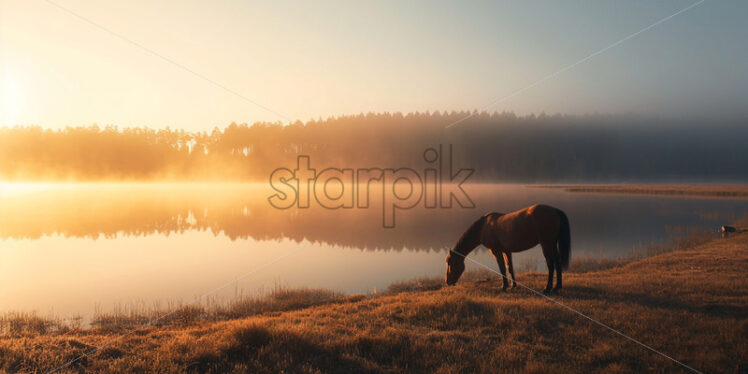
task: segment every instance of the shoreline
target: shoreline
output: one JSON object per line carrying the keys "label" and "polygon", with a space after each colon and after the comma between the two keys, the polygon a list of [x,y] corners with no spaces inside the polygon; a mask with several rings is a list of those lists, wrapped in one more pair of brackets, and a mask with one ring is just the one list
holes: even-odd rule
{"label": "shoreline", "polygon": [[525,185],[531,188],[561,189],[566,192],[575,193],[597,193],[627,195],[644,195],[674,197],[709,198],[734,199],[748,199],[748,184],[722,184],[718,185],[672,184],[607,184],[603,185],[585,184],[564,184],[554,185],[545,184],[541,185]]}
{"label": "shoreline", "polygon": [[[206,320],[199,309],[185,308],[160,325],[144,327],[106,346],[108,342],[132,331],[143,320],[111,319],[109,326],[44,333],[24,329],[0,336],[0,371],[47,371],[103,346],[61,372],[94,371],[247,372],[390,372],[403,370],[441,372],[470,371],[476,372],[611,371],[678,371],[681,367],[526,290],[500,292],[498,276],[466,278],[453,287],[445,287],[442,280],[423,279],[405,283],[384,294],[343,296],[317,292],[317,298],[300,291],[280,292],[273,302],[234,308],[235,317],[214,321]],[[673,251],[593,269],[565,272],[564,291],[555,299],[701,371],[738,371],[748,363],[748,283],[743,272],[748,263],[748,232],[675,246]],[[518,281],[535,289],[543,288],[546,273],[518,273]]]}

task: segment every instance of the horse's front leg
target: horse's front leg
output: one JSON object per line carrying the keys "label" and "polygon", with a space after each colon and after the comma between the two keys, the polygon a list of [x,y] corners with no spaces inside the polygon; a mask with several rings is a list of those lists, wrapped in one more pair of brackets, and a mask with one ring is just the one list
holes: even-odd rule
{"label": "horse's front leg", "polygon": [[500,271],[503,283],[503,287],[502,290],[506,290],[508,287],[508,280],[506,274],[506,268],[504,260],[503,253],[499,251],[497,251],[491,250],[491,251],[494,255],[497,261]]}
{"label": "horse's front leg", "polygon": [[512,283],[511,288],[515,288],[517,283],[513,267],[512,254],[512,253],[507,251],[505,254],[507,261],[508,269],[510,274],[512,278]]}

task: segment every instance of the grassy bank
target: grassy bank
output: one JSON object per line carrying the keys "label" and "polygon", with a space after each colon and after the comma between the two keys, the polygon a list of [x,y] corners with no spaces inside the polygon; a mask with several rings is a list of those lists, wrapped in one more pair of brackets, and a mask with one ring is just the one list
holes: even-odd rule
{"label": "grassy bank", "polygon": [[667,184],[647,184],[643,185],[629,184],[623,185],[550,185],[532,186],[542,188],[559,188],[568,192],[599,193],[629,194],[646,195],[681,196],[692,197],[735,198],[748,199],[748,184],[726,185],[689,185]]}
{"label": "grassy bank", "polygon": [[[99,315],[99,323],[89,330],[23,315],[5,316],[0,344],[0,370],[11,371],[46,372],[85,353],[93,352],[61,371],[65,372],[102,371],[129,372],[392,372],[408,371],[450,373],[464,371],[493,372],[639,372],[643,371],[682,372],[685,368],[524,289],[500,293],[496,276],[475,275],[453,287],[443,287],[440,280],[426,279],[393,285],[387,293],[375,296],[344,296],[320,290],[279,290],[262,300],[250,300],[214,309],[188,308],[129,334],[149,316]],[[737,372],[748,365],[748,320],[748,232],[680,246],[673,251],[639,259],[600,264],[573,264],[580,272],[567,272],[564,290],[557,300],[638,340],[698,370],[709,372]],[[538,290],[544,286],[545,274],[527,273],[519,275],[517,280]]]}

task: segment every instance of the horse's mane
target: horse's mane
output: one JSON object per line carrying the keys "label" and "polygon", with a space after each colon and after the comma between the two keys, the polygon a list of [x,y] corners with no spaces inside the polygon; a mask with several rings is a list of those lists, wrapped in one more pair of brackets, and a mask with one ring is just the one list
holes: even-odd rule
{"label": "horse's mane", "polygon": [[495,213],[489,213],[482,216],[473,223],[461,236],[458,240],[454,247],[455,252],[462,247],[465,241],[472,239],[475,236],[479,234],[488,216]]}

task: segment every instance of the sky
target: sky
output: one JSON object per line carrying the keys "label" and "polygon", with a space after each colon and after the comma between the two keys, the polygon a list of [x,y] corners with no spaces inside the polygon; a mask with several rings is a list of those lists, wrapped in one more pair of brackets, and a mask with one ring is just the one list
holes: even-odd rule
{"label": "sky", "polygon": [[[364,112],[458,110],[486,109],[518,113],[632,113],[663,117],[748,118],[748,47],[748,2],[709,0],[540,83],[535,82],[697,2],[693,0],[625,1],[516,1],[468,2],[426,1],[329,2],[287,1],[158,1],[0,0],[0,126],[37,125],[48,128],[97,124],[205,131],[237,122],[306,120]],[[491,103],[520,90],[519,94],[488,108]]]}

